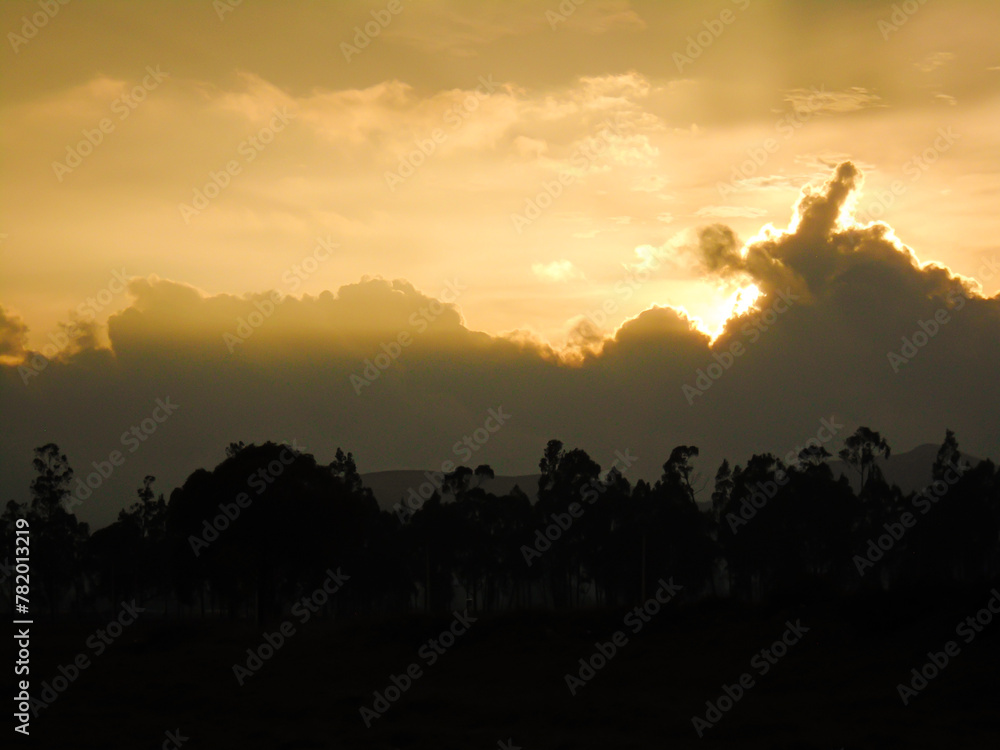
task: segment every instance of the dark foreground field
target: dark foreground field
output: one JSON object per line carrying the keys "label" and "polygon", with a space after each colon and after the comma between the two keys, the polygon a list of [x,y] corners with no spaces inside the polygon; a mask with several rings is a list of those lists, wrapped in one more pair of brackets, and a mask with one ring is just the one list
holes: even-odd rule
{"label": "dark foreground field", "polygon": [[[997,748],[1000,731],[1000,621],[989,624],[968,644],[956,635],[956,625],[987,603],[988,595],[907,602],[859,601],[843,604],[748,609],[726,604],[668,605],[636,634],[623,624],[624,612],[483,616],[432,665],[420,655],[421,646],[453,622],[450,616],[339,623],[290,619],[297,632],[240,687],[232,665],[247,662],[247,648],[259,646],[263,629],[248,623],[184,623],[149,620],[132,625],[99,657],[86,641],[104,623],[35,625],[33,643],[34,690],[82,651],[92,664],[32,722],[32,746],[59,748],[171,748],[167,733],[181,734],[184,748],[454,748],[491,750],[498,747],[545,748]],[[563,678],[617,630],[626,631],[628,642],[573,698]],[[904,708],[896,688],[950,640],[957,641],[962,651]],[[690,720],[748,671],[756,682],[700,740]],[[423,674],[367,729],[359,710],[415,662]],[[762,676],[751,660],[797,620],[810,630]]]}

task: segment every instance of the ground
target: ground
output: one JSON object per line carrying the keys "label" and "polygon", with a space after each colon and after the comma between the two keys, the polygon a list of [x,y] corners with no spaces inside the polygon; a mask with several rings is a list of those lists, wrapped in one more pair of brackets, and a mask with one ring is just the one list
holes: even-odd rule
{"label": "ground", "polygon": [[[290,617],[296,632],[240,686],[232,668],[281,623],[263,629],[252,623],[139,621],[98,656],[86,641],[103,623],[36,623],[33,635],[33,691],[82,651],[92,662],[30,725],[35,747],[161,748],[169,731],[184,737],[183,748],[405,748],[494,750],[500,741],[522,748],[882,748],[996,748],[1000,733],[1000,621],[987,627],[967,644],[955,634],[956,625],[978,609],[976,597],[915,598],[904,603],[875,600],[750,608],[721,603],[670,603],[636,634],[623,622],[627,610],[483,615],[430,665],[431,649],[420,648],[454,622],[452,616],[305,622]],[[896,688],[951,639],[962,649],[905,707]],[[624,631],[629,641],[572,696],[564,676],[580,672],[579,658],[588,658],[618,630]],[[748,671],[755,683],[700,739],[692,722]],[[415,662],[421,674],[367,729],[360,712]],[[798,620],[809,630],[765,674],[751,661]]]}

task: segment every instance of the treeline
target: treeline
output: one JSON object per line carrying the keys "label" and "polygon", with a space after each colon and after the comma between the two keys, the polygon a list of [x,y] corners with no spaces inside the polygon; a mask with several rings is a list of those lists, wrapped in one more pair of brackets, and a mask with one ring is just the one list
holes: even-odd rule
{"label": "treeline", "polygon": [[418,502],[401,498],[392,511],[381,510],[359,475],[353,457],[339,450],[327,466],[285,444],[229,445],[226,459],[212,470],[198,469],[165,500],[149,475],[116,522],[93,533],[68,510],[73,471],[56,444],[36,448],[30,503],[9,502],[2,517],[4,558],[10,566],[14,521],[21,516],[31,520],[32,608],[81,613],[102,611],[131,598],[166,616],[274,619],[339,568],[351,578],[325,606],[327,616],[460,609],[487,611],[533,607],[566,608],[633,604],[652,594],[661,577],[682,584],[686,598],[727,597],[757,602],[803,592],[846,592],[976,586],[992,581],[1000,570],[1000,475],[991,461],[963,466],[955,436],[949,430],[931,469],[932,483],[922,491],[906,493],[884,481],[877,461],[891,450],[879,433],[863,427],[847,438],[839,455],[858,480],[834,476],[824,447],[806,447],[791,466],[770,454],[755,455],[743,466],[723,462],[715,476],[710,507],[699,508],[693,483],[696,446],[678,446],[670,454],[656,483],[630,482],[617,464],[606,472],[584,452],[550,440],[541,458],[536,503],[518,488],[499,497],[482,486],[494,474],[489,466],[461,467],[441,477],[440,488]]}

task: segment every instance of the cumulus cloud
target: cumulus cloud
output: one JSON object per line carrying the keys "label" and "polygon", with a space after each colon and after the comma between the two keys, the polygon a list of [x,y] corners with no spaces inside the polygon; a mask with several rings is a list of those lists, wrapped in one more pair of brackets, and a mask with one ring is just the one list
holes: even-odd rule
{"label": "cumulus cloud", "polygon": [[[314,296],[211,295],[179,282],[152,278],[131,280],[129,306],[108,321],[109,348],[74,352],[25,384],[17,365],[0,365],[0,400],[7,426],[0,437],[0,485],[8,496],[23,496],[29,483],[31,448],[55,440],[81,470],[121,446],[119,435],[147,416],[156,398],[171,397],[180,407],[79,512],[85,520],[108,523],[149,472],[171,488],[196,467],[216,464],[229,441],[292,437],[327,460],[339,444],[355,452],[361,471],[441,465],[456,441],[480,424],[487,408],[502,406],[514,416],[476,458],[503,473],[530,472],[549,437],[584,447],[602,464],[626,447],[641,458],[636,476],[653,477],[675,444],[698,444],[708,473],[722,457],[744,462],[752,449],[784,452],[814,433],[820,419],[833,417],[849,430],[862,423],[881,431],[898,451],[939,439],[952,428],[970,453],[994,457],[1000,416],[1000,297],[985,298],[975,283],[938,264],[925,262],[884,223],[858,224],[849,214],[863,183],[857,166],[844,162],[823,185],[804,188],[786,228],[767,227],[745,241],[723,224],[704,227],[694,246],[708,284],[757,288],[761,294],[748,309],[732,316],[714,339],[682,308],[661,301],[630,318],[612,333],[603,333],[609,307],[622,302],[623,295],[582,303],[565,348],[556,349],[528,329],[493,335],[477,331],[462,317],[462,283],[456,280],[421,291],[406,281],[371,278]],[[683,390],[738,341],[745,352],[694,398]],[[3,313],[4,353],[23,356],[24,325]],[[570,261],[555,261],[555,274],[573,273]],[[638,264],[651,262],[653,250],[636,251]],[[241,343],[228,346],[226,335],[237,335]]]}
{"label": "cumulus cloud", "polygon": [[405,280],[368,279],[341,287],[336,294],[326,291],[317,296],[282,295],[275,291],[242,295],[208,295],[189,285],[155,278],[131,280],[128,288],[134,300],[127,309],[109,318],[108,329],[112,347],[119,359],[150,356],[153,348],[165,344],[191,355],[223,360],[230,354],[265,359],[275,350],[293,354],[300,346],[314,356],[322,353],[339,354],[363,354],[375,341],[396,339],[401,331],[420,332],[422,344],[451,345],[467,334],[457,304],[440,299],[458,299],[465,288],[458,279],[444,283],[435,297],[421,293]]}

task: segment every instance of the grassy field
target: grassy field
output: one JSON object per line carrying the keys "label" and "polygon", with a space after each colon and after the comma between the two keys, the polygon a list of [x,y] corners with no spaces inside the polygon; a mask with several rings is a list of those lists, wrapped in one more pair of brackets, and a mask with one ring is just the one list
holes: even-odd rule
{"label": "grassy field", "polygon": [[[997,748],[1000,731],[1000,622],[988,626],[968,645],[955,635],[956,625],[978,608],[975,598],[944,603],[935,597],[934,604],[869,602],[751,609],[726,604],[668,605],[636,633],[624,625],[625,611],[483,615],[430,665],[426,643],[454,622],[450,615],[336,623],[327,621],[292,622],[296,631],[241,687],[232,668],[262,642],[262,629],[250,623],[141,621],[130,627],[98,657],[86,642],[101,624],[36,624],[33,639],[33,692],[82,651],[92,662],[32,723],[33,746],[58,748],[161,748],[171,730],[187,738],[184,748],[359,748],[494,749],[500,740],[522,748]],[[962,651],[905,707],[895,687],[949,640],[958,640]],[[564,679],[617,630],[625,631],[628,641],[573,697]],[[755,684],[699,739],[691,720],[749,671]],[[367,729],[359,711],[415,662],[422,673]],[[762,676],[751,660],[797,620],[810,629]]]}

